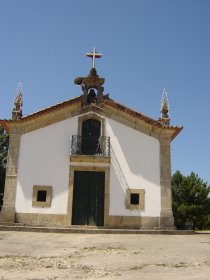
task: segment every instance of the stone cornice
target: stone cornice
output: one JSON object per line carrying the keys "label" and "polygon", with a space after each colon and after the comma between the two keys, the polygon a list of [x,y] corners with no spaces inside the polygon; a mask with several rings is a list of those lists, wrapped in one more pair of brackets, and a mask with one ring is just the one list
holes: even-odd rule
{"label": "stone cornice", "polygon": [[102,107],[100,107],[93,105],[88,106],[81,109],[81,97],[77,97],[72,99],[34,113],[30,115],[22,117],[20,120],[0,120],[0,124],[4,127],[7,132],[21,134],[29,132],[55,123],[66,119],[74,116],[78,116],[87,112],[95,112],[124,124],[143,133],[160,140],[160,141],[168,137],[171,141],[179,134],[183,127],[177,127],[171,126],[167,127],[163,127],[158,121],[144,115],[133,110],[110,99],[104,99],[103,102]]}
{"label": "stone cornice", "polygon": [[112,100],[105,99],[104,102],[103,106],[105,114],[106,116],[108,112],[109,117],[113,119],[140,131],[148,135],[160,140],[160,141],[166,138],[170,139],[171,142],[180,132],[183,128],[184,127],[173,127],[175,126],[164,127],[157,121],[133,110]]}

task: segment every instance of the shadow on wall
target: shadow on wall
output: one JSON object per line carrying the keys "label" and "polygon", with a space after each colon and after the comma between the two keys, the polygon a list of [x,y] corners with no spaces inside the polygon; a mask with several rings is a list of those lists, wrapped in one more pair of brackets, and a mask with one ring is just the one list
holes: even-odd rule
{"label": "shadow on wall", "polygon": [[[114,157],[117,168],[117,171],[121,170],[120,174],[120,178],[124,177],[123,183],[125,179],[124,172],[129,171],[130,175],[136,176],[142,179],[152,183],[156,185],[160,185],[160,162],[159,149],[160,149],[158,140],[123,125],[123,127],[119,127],[119,124],[113,121],[111,121],[108,129],[108,133],[111,139],[111,157]],[[126,182],[127,185],[130,182]]]}
{"label": "shadow on wall", "polygon": [[112,146],[110,148],[110,155],[112,160],[112,164],[119,181],[124,193],[126,193],[126,190],[129,186],[127,181],[125,177],[122,169],[116,155]]}

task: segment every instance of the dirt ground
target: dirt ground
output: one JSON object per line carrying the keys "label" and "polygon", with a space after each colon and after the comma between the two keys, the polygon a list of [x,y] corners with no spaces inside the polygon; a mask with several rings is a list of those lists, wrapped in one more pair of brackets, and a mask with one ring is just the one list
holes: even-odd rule
{"label": "dirt ground", "polygon": [[71,234],[16,232],[6,232],[0,231],[0,280],[13,279],[41,280],[46,279],[118,279],[122,280],[126,279],[161,280],[195,280],[210,280],[210,234],[194,235],[142,235],[78,234]]}

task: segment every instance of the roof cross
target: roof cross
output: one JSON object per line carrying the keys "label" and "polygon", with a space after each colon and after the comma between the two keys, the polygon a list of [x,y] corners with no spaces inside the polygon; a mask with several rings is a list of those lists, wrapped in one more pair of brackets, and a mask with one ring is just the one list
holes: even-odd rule
{"label": "roof cross", "polygon": [[95,68],[95,59],[98,58],[102,57],[102,54],[96,52],[96,48],[93,48],[93,52],[90,53],[86,53],[87,58],[88,57],[91,57],[92,59],[92,68]]}

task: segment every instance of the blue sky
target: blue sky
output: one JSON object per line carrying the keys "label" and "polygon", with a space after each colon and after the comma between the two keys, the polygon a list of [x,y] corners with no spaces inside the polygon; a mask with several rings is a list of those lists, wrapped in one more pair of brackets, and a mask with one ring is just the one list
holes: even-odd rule
{"label": "blue sky", "polygon": [[179,170],[186,175],[193,171],[210,184],[210,34],[210,0],[110,0],[104,1],[82,0],[0,0],[0,118],[10,118],[12,105],[19,79],[23,82],[24,104],[23,113],[28,114],[79,95],[81,91],[73,82],[75,77],[88,74],[91,64],[91,60],[83,55],[94,47],[103,54],[103,58],[97,60],[96,67],[99,74],[105,78],[105,93],[109,93],[111,98],[155,119],[159,118],[160,103],[162,90],[165,86],[168,93],[171,111],[171,125],[184,126],[184,130],[172,143],[172,172]]}

